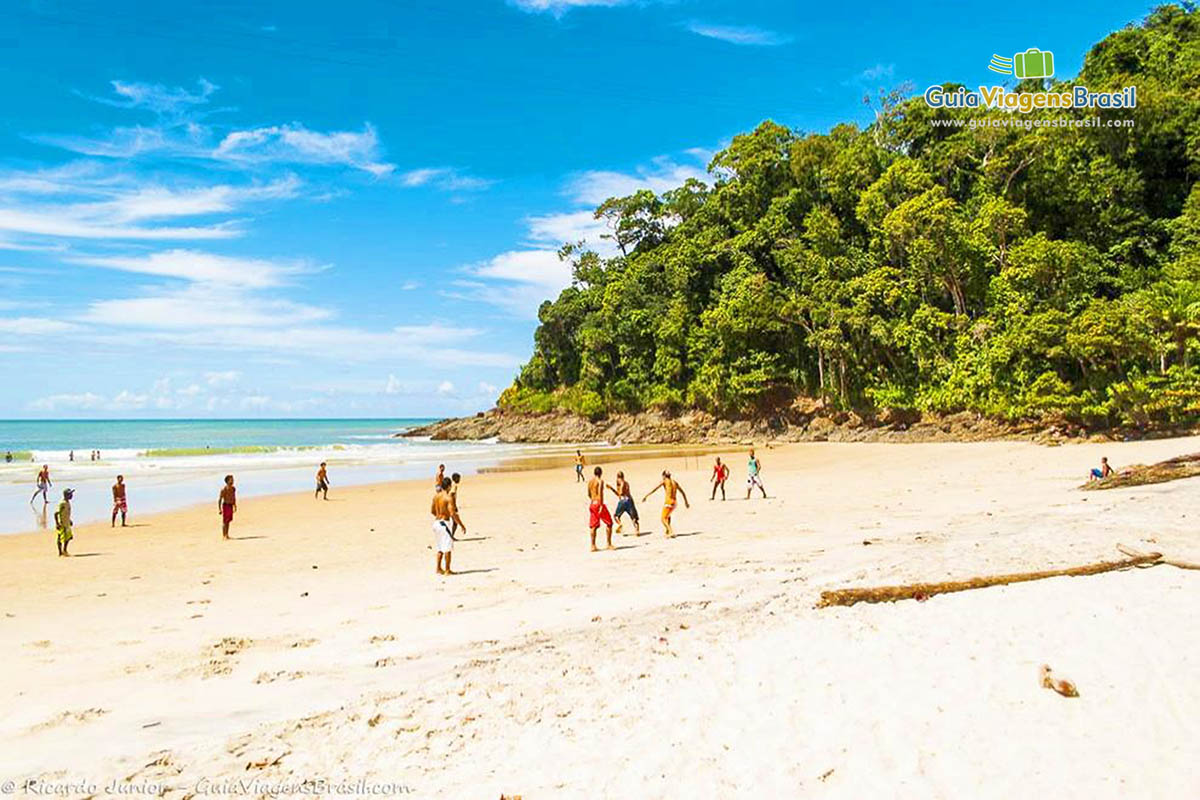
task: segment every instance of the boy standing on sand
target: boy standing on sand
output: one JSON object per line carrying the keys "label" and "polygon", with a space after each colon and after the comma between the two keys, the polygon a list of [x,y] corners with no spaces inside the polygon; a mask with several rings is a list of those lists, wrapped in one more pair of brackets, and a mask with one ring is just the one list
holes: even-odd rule
{"label": "boy standing on sand", "polygon": [[122,527],[126,527],[127,506],[126,493],[126,487],[123,481],[123,475],[118,475],[112,488],[113,504],[114,502],[111,518],[111,523],[110,527],[115,527],[116,518],[119,512],[122,522]]}
{"label": "boy standing on sand", "polygon": [[222,536],[225,541],[229,539],[229,528],[237,508],[236,493],[233,475],[226,475],[224,481],[224,485],[220,493],[218,503],[223,522],[222,531]]}
{"label": "boy standing on sand", "polygon": [[575,460],[575,470],[577,478],[577,483],[584,481],[583,469],[585,464],[585,459],[580,450],[577,450]]}
{"label": "boy standing on sand", "polygon": [[441,489],[445,477],[444,473],[445,465],[439,463],[435,477],[435,491]]}
{"label": "boy standing on sand", "polygon": [[725,489],[725,484],[730,472],[728,466],[722,463],[721,458],[717,456],[713,470],[711,481],[713,484],[712,494],[709,500],[714,500],[718,488],[720,489],[723,502],[726,498]]}
{"label": "boy standing on sand", "polygon": [[63,557],[69,557],[68,546],[73,537],[70,500],[73,496],[73,490],[68,488],[63,491],[63,499],[59,504],[54,515],[57,537],[58,556]]}
{"label": "boy standing on sand", "polygon": [[604,502],[604,492],[606,488],[617,494],[616,490],[604,482],[602,478],[602,468],[598,466],[594,470],[594,478],[589,481],[587,486],[590,503],[589,508],[589,522],[592,553],[597,551],[596,538],[598,527],[603,521],[607,530],[607,544],[606,549],[614,549],[612,542],[613,522],[609,510]]}
{"label": "boy standing on sand", "polygon": [[640,522],[638,513],[634,504],[629,483],[625,480],[623,471],[618,471],[616,482],[615,491],[619,498],[615,512],[615,519],[617,523],[617,532],[621,533],[623,528],[622,515],[627,513],[634,523],[636,535],[640,535]]}
{"label": "boy standing on sand", "polygon": [[671,516],[677,504],[676,493],[682,496],[686,507],[690,508],[690,503],[683,489],[671,476],[670,471],[664,470],[662,474],[663,480],[644,497],[644,501],[660,488],[664,488],[664,505],[661,516],[664,527],[664,531],[667,538],[673,538],[674,534],[671,525]]}
{"label": "boy standing on sand", "polygon": [[43,495],[43,503],[48,505],[48,490],[52,485],[50,478],[50,473],[48,465],[44,465],[36,478],[37,488],[31,497],[30,503],[31,505],[39,493]]}
{"label": "boy standing on sand", "polygon": [[760,461],[756,458],[754,448],[749,451],[747,490],[746,500],[750,499],[753,488],[757,486],[761,492],[764,499],[768,498],[760,477],[761,465]]}
{"label": "boy standing on sand", "polygon": [[325,500],[328,500],[328,493],[329,483],[326,466],[326,462],[321,462],[316,477],[317,484],[314,499],[319,495],[323,495]]}
{"label": "boy standing on sand", "polygon": [[448,491],[450,495],[454,511],[452,527],[451,533],[453,538],[460,528],[465,535],[467,526],[461,520],[458,514],[457,496],[461,477],[460,473],[453,473],[450,479],[451,483]]}
{"label": "boy standing on sand", "polygon": [[436,572],[440,575],[453,575],[451,564],[453,538],[451,534],[451,525],[457,514],[452,496],[450,492],[450,479],[443,477],[443,481],[433,498],[431,506],[431,514],[435,517],[432,525],[437,553]]}

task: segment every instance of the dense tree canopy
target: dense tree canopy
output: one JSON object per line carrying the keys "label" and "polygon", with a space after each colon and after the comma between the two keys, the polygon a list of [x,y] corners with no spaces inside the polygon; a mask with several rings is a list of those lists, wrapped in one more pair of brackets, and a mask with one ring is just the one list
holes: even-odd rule
{"label": "dense tree canopy", "polygon": [[[1136,109],[1012,113],[985,109],[931,109],[921,97],[883,96],[871,126],[840,125],[825,134],[802,134],[769,121],[735,139],[710,163],[711,186],[694,180],[661,196],[645,190],[603,203],[595,214],[608,222],[618,255],[610,258],[571,244],[561,253],[573,266],[574,284],[540,308],[533,355],[500,404],[523,409],[562,407],[593,415],[609,410],[699,407],[725,414],[750,413],[803,394],[843,408],[972,411],[1008,419],[1053,416],[1096,426],[1175,424],[1200,417],[1200,187],[1200,15],[1174,5],[1157,8],[1143,23],[1114,33],[1091,49],[1077,81],[1095,92],[1137,85]],[[1102,124],[1083,127],[982,127],[985,119],[1046,119],[1099,116]],[[1015,86],[1016,91],[1042,90],[1042,81]],[[1132,128],[1107,124],[1132,118]]]}

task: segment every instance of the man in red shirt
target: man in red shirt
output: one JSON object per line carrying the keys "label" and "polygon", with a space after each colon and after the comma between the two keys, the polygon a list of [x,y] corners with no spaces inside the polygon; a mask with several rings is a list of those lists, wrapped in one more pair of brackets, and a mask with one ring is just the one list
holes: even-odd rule
{"label": "man in red shirt", "polygon": [[713,484],[712,494],[710,500],[714,500],[718,487],[721,492],[723,501],[726,499],[725,494],[725,483],[730,473],[728,466],[721,461],[720,457],[717,457],[713,468],[711,480]]}

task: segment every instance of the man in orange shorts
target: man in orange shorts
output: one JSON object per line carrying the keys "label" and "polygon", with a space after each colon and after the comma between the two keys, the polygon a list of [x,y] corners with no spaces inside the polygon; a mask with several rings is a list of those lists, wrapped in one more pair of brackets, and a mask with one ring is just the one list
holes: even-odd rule
{"label": "man in orange shorts", "polygon": [[589,522],[592,552],[597,551],[596,538],[598,527],[602,523],[607,527],[607,549],[614,549],[612,542],[613,522],[610,512],[604,502],[604,490],[607,488],[619,497],[619,495],[614,488],[603,481],[601,467],[597,465],[594,469],[594,477],[588,482],[588,494],[590,502],[589,511]]}
{"label": "man in orange shorts", "polygon": [[672,477],[668,470],[663,470],[662,475],[663,480],[644,496],[644,501],[661,487],[664,491],[664,505],[661,516],[666,537],[671,538],[675,535],[671,526],[671,516],[677,504],[676,493],[682,496],[686,507],[690,508],[690,503],[683,489]]}

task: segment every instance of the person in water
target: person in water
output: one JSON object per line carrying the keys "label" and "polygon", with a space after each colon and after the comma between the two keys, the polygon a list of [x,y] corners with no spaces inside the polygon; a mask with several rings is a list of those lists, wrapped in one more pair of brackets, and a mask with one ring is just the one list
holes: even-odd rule
{"label": "person in water", "polygon": [[621,533],[623,529],[622,515],[628,514],[633,522],[636,535],[640,535],[640,524],[639,515],[633,500],[631,488],[622,471],[618,471],[615,487],[615,491],[619,499],[616,508],[614,517],[617,524],[617,532]]}
{"label": "person in water", "polygon": [[686,507],[690,508],[690,503],[683,489],[672,477],[668,470],[663,470],[661,482],[645,495],[644,502],[661,487],[664,491],[664,504],[661,516],[664,527],[664,531],[667,538],[673,538],[674,534],[671,524],[671,517],[677,505],[677,494],[683,497]]}
{"label": "person in water", "polygon": [[31,498],[30,503],[31,505],[39,493],[43,495],[43,505],[48,504],[48,490],[52,485],[50,478],[50,471],[48,465],[44,465],[39,472],[36,480],[37,488]]}
{"label": "person in water", "polygon": [[127,509],[126,486],[122,475],[117,475],[116,482],[112,487],[113,505],[111,517],[111,523],[110,527],[114,527],[119,512],[121,519],[122,527],[126,527]]}
{"label": "person in water", "polygon": [[224,481],[224,485],[219,495],[218,505],[220,514],[222,518],[222,536],[225,541],[229,539],[229,529],[237,508],[236,492],[233,475],[226,475]]}

